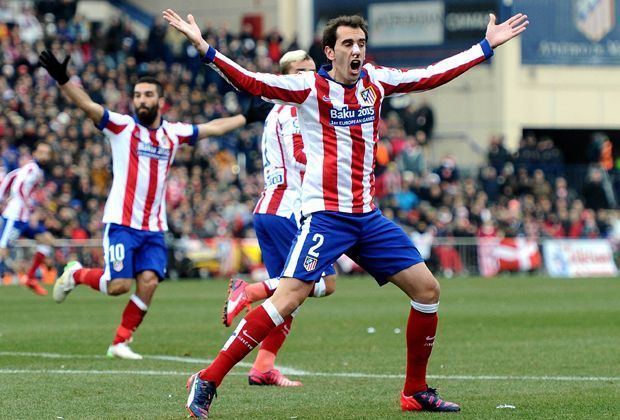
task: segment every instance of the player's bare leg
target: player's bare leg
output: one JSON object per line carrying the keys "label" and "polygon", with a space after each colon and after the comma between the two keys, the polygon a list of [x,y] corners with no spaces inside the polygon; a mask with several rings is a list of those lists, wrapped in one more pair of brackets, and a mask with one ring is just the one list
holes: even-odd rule
{"label": "player's bare leg", "polygon": [[[149,270],[147,270],[138,274],[136,280],[136,292],[131,297],[123,312],[121,322],[116,332],[114,339],[107,352],[108,356],[137,360],[142,359],[142,356],[134,352],[128,345],[132,340],[133,334],[144,318],[159,282],[157,274]],[[120,294],[127,293],[131,288],[131,280],[125,279],[120,279],[109,282],[108,290],[108,294]]]}
{"label": "player's bare leg", "polygon": [[434,389],[429,387],[426,382],[426,370],[435,339],[438,319],[437,314],[440,292],[440,287],[438,282],[424,263],[419,263],[401,271],[388,279],[406,293],[411,300],[411,307],[406,331],[407,349],[407,359],[406,378],[404,388],[401,394],[401,410],[406,411],[437,411],[452,412],[459,411],[460,407],[453,403],[442,400]]}

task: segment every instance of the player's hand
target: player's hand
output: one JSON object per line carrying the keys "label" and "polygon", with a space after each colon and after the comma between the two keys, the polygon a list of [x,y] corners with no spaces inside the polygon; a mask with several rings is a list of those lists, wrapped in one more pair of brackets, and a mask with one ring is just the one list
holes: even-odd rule
{"label": "player's hand", "polygon": [[69,78],[67,70],[68,63],[70,59],[68,55],[61,64],[58,60],[53,54],[50,50],[45,50],[39,54],[39,65],[46,69],[52,78],[56,80],[59,85],[63,85],[69,81]]}
{"label": "player's hand", "polygon": [[526,15],[520,13],[513,16],[501,24],[496,24],[496,18],[494,14],[489,14],[489,22],[487,26],[486,37],[491,47],[495,48],[524,32],[529,22]]}
{"label": "player's hand", "polygon": [[207,52],[209,45],[202,37],[201,31],[196,22],[192,14],[188,14],[187,21],[180,17],[177,13],[170,9],[167,9],[162,12],[164,19],[173,27],[183,34],[203,56]]}

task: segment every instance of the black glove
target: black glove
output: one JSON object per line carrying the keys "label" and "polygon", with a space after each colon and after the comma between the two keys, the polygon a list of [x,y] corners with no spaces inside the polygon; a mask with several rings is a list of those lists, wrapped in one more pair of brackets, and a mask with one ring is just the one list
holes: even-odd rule
{"label": "black glove", "polygon": [[254,122],[264,122],[267,116],[273,107],[273,104],[268,103],[260,99],[261,98],[252,97],[249,102],[246,109],[242,113],[246,120],[246,125]]}
{"label": "black glove", "polygon": [[59,85],[63,85],[69,81],[69,77],[67,72],[67,68],[70,57],[68,55],[62,63],[60,63],[50,50],[45,50],[39,54],[39,65],[47,70],[51,77],[55,79]]}

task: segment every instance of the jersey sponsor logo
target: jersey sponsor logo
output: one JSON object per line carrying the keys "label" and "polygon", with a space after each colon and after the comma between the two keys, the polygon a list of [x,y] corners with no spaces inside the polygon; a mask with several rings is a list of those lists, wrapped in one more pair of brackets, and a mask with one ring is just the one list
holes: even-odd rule
{"label": "jersey sponsor logo", "polygon": [[317,258],[312,257],[310,256],[306,256],[303,264],[305,269],[309,272],[313,271],[316,267],[318,262]]}
{"label": "jersey sponsor logo", "polygon": [[271,170],[267,171],[266,179],[265,181],[266,187],[271,187],[280,185],[284,184],[284,168],[276,168]]}
{"label": "jersey sponsor logo", "polygon": [[369,87],[362,91],[360,94],[361,101],[359,102],[363,105],[369,106],[373,106],[376,102],[377,96],[372,86],[369,86]]}
{"label": "jersey sponsor logo", "polygon": [[343,126],[360,125],[366,123],[373,122],[375,119],[375,111],[374,107],[366,106],[355,109],[349,109],[347,105],[341,108],[334,108],[330,109],[330,125],[335,126]]}
{"label": "jersey sponsor logo", "polygon": [[323,95],[322,98],[323,101],[327,102],[331,102],[332,99],[330,97]]}
{"label": "jersey sponsor logo", "polygon": [[138,145],[138,155],[141,156],[161,160],[166,160],[167,162],[170,153],[170,149],[165,148],[161,147],[156,147],[151,144],[140,142]]}

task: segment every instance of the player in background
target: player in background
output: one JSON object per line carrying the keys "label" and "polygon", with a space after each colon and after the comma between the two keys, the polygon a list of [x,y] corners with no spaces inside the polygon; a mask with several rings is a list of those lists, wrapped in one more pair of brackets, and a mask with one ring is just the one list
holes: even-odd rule
{"label": "player in background", "polygon": [[9,254],[9,248],[12,242],[21,236],[37,240],[37,246],[32,263],[26,275],[27,279],[24,284],[37,294],[44,296],[48,294],[47,290],[41,286],[36,278],[36,271],[44,260],[51,255],[54,238],[46,229],[44,225],[38,221],[31,220],[32,212],[35,202],[33,195],[37,188],[44,181],[44,169],[51,160],[53,155],[51,145],[40,140],[35,146],[32,155],[32,159],[19,168],[10,172],[5,176],[0,184],[0,200],[6,204],[2,215],[2,225],[0,229],[0,280],[8,269],[5,261]]}
{"label": "player in background", "polygon": [[[208,124],[213,131],[217,128],[215,135],[221,135],[250,123],[261,121],[265,123],[262,140],[264,189],[254,211],[254,226],[265,265],[270,278],[262,282],[249,284],[240,279],[231,279],[228,298],[223,310],[223,324],[229,327],[240,312],[252,303],[270,297],[275,291],[292,242],[299,227],[301,199],[301,185],[306,163],[302,137],[297,119],[297,109],[289,105],[277,105],[269,104],[253,96],[244,114],[212,120]],[[288,380],[275,366],[276,357],[290,330],[293,317],[291,316],[271,332],[262,343],[248,378],[251,385],[302,386],[301,382]],[[281,74],[295,74],[305,71],[316,72],[316,64],[304,50],[298,50],[285,53],[279,62]],[[319,280],[314,283],[310,296],[321,297],[330,295],[335,289],[335,270],[331,265]]]}
{"label": "player in background", "polygon": [[142,359],[128,346],[133,335],[145,316],[159,282],[165,278],[167,263],[167,247],[164,240],[164,233],[167,229],[165,194],[168,174],[178,147],[184,144],[193,145],[197,140],[208,137],[210,133],[205,124],[198,125],[168,122],[162,118],[162,109],[165,103],[162,84],[152,77],[143,77],[136,82],[133,92],[133,105],[136,115],[132,116],[115,113],[94,102],[81,87],[69,80],[67,69],[69,56],[61,64],[51,52],[45,51],[39,55],[39,62],[57,82],[62,93],[87,115],[109,140],[112,152],[113,183],[104,210],[103,220],[105,227],[103,238],[104,258],[104,268],[83,268],[78,261],[69,262],[54,285],[53,298],[60,304],[77,285],[85,285],[106,295],[116,296],[130,292],[135,278],[136,288],[123,312],[121,322],[106,355],[127,359]]}
{"label": "player in background", "polygon": [[400,406],[403,411],[415,410],[453,412],[460,411],[459,405],[443,400],[426,382],[426,369],[436,335],[440,287],[409,238],[400,227],[383,216],[373,203],[375,150],[381,104],[384,97],[435,88],[453,79],[493,55],[493,49],[523,32],[528,24],[526,15],[518,14],[498,25],[491,14],[485,39],[463,52],[423,69],[395,69],[364,64],[368,34],[365,20],[358,16],[342,16],[327,23],[323,33],[323,49],[331,63],[322,67],[317,74],[307,72],[296,75],[275,75],[250,72],[223,55],[205,41],[192,15],[186,21],[169,8],[162,14],[169,24],[184,34],[199,52],[202,60],[218,71],[237,88],[272,101],[296,106],[308,162],[302,188],[302,212],[305,217],[293,243],[279,284],[273,296],[248,313],[211,364],[188,379],[189,394],[186,407],[192,416],[207,417],[217,388],[227,373],[275,328],[304,302],[313,284],[324,270],[345,252],[381,284],[392,282],[411,299],[406,336],[407,346],[407,362],[405,383],[400,395]]}

